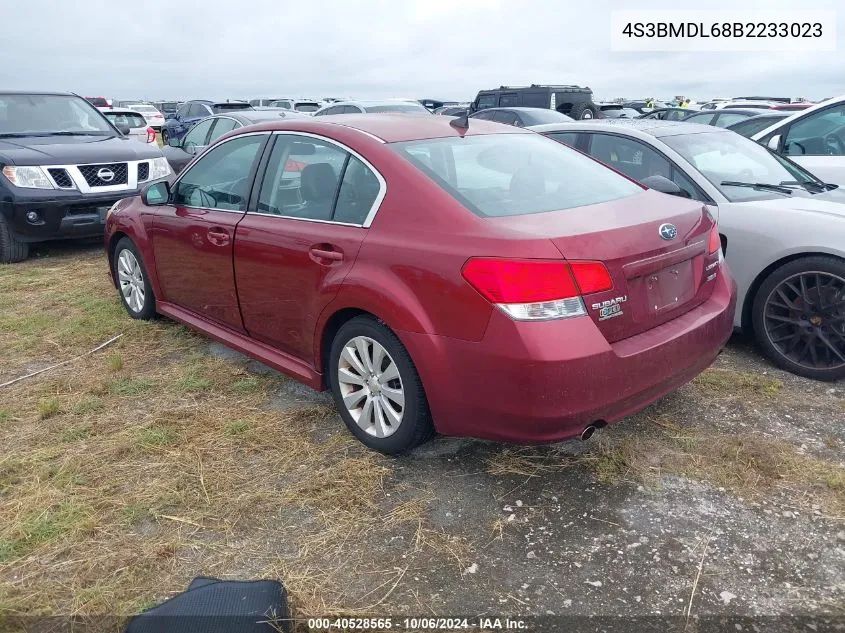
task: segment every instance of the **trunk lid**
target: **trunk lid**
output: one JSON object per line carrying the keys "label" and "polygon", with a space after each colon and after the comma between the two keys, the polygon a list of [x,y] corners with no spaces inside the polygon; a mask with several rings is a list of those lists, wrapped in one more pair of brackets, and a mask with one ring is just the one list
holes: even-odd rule
{"label": "trunk lid", "polygon": [[[713,268],[706,270],[717,259],[708,255],[708,237],[712,222],[702,203],[649,191],[635,196],[606,203],[555,212],[495,219],[502,226],[528,236],[549,238],[568,261],[587,260],[604,262],[615,286],[609,291],[584,295],[587,312],[610,343],[643,332],[679,316],[705,301],[711,293]],[[663,224],[674,225],[676,232],[675,238],[660,237]]]}

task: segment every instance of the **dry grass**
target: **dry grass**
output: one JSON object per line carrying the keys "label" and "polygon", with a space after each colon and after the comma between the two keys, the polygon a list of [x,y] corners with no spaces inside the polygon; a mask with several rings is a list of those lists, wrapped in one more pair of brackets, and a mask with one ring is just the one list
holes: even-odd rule
{"label": "dry grass", "polygon": [[[387,598],[415,557],[423,556],[459,575],[469,545],[452,535],[428,528],[425,515],[432,496],[423,491],[398,503],[383,497],[385,482],[392,472],[391,461],[365,449],[346,432],[333,409],[320,406],[301,407],[282,414],[268,410],[268,396],[283,378],[250,375],[242,365],[206,356],[204,339],[169,321],[138,323],[125,316],[109,283],[101,254],[90,252],[0,268],[0,378],[11,378],[85,352],[121,332],[124,336],[111,347],[75,363],[3,389],[0,422],[5,444],[0,459],[0,614],[129,614],[184,588],[195,575],[282,578],[300,615],[357,611]],[[374,544],[401,533],[408,549],[383,555]]]}
{"label": "dry grass", "polygon": [[757,373],[724,368],[710,368],[697,377],[692,383],[712,395],[718,397],[741,398],[745,400],[767,400],[781,392],[783,385],[781,381]]}
{"label": "dry grass", "polygon": [[760,437],[707,433],[700,430],[688,429],[675,431],[655,431],[614,442],[601,438],[596,448],[583,458],[601,481],[611,484],[626,479],[653,485],[665,474],[682,476],[735,492],[746,498],[757,498],[776,490],[787,493],[800,504],[818,503],[832,516],[841,516],[845,509],[845,468],[842,464],[829,461],[807,454],[788,442]]}

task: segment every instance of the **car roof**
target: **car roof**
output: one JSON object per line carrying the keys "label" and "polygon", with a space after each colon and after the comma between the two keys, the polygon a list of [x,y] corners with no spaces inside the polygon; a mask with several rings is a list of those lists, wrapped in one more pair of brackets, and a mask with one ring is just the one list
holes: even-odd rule
{"label": "car roof", "polygon": [[326,134],[331,130],[331,126],[341,126],[356,129],[368,135],[388,143],[438,138],[468,136],[491,134],[525,134],[525,129],[482,120],[473,119],[466,130],[457,128],[450,124],[453,119],[440,116],[420,116],[416,114],[400,113],[377,113],[375,114],[340,114],[329,117],[310,117],[276,121],[259,125],[256,129],[274,131],[290,130]]}
{"label": "car roof", "polygon": [[633,131],[635,136],[640,134],[657,138],[672,136],[701,133],[726,132],[724,128],[680,121],[667,121],[656,119],[593,119],[588,122],[581,120],[570,123],[566,122],[528,126],[531,130],[542,133],[549,132],[583,132],[590,131],[597,132],[617,130],[623,132]]}
{"label": "car roof", "polygon": [[771,112],[776,110],[765,108],[742,107],[744,108],[726,108],[715,110],[703,110],[695,111],[694,113],[714,114],[733,113],[742,113],[763,114]]}
{"label": "car roof", "polygon": [[349,100],[331,103],[329,106],[345,105],[356,105],[364,107],[391,105],[397,105],[406,104],[419,106],[421,108],[425,109],[423,105],[416,100],[394,99],[385,99],[381,100]]}
{"label": "car roof", "polygon": [[114,108],[102,109],[103,114],[134,114],[140,116],[142,116],[140,112],[139,112],[130,108],[117,107],[119,108]]}
{"label": "car roof", "polygon": [[83,98],[105,98],[103,97],[82,97],[79,95],[72,93],[56,91],[27,91],[5,90],[0,90],[0,94],[7,95],[33,95],[44,96],[48,95],[53,96],[67,96]]}
{"label": "car roof", "polygon": [[[484,108],[483,110],[479,110],[478,112],[491,111],[505,111],[524,112],[531,113],[539,110],[551,112],[552,110],[548,108],[538,107],[517,106],[513,107],[505,106],[497,106],[499,107]],[[448,106],[451,107],[458,107],[456,106]]]}
{"label": "car roof", "polygon": [[[251,125],[263,122],[270,122],[282,119],[291,114],[283,109],[272,109],[270,110],[237,110],[216,114],[207,118],[229,118],[237,120],[245,125]],[[291,119],[299,119],[299,116],[292,116]]]}

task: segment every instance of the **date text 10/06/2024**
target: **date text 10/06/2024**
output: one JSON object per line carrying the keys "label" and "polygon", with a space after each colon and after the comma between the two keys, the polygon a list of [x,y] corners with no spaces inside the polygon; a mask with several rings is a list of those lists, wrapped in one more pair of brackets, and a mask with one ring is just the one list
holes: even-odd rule
{"label": "date text 10/06/2024", "polygon": [[469,629],[487,631],[510,630],[526,630],[528,625],[524,620],[519,619],[490,617],[472,618],[436,618],[432,617],[412,618],[344,618],[312,618],[307,620],[308,628],[313,631],[372,630],[390,630],[394,629],[407,631],[450,630],[465,630]]}

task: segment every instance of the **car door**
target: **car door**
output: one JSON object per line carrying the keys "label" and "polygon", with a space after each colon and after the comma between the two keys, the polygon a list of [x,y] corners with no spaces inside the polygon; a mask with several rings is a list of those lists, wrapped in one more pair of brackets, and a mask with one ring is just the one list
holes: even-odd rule
{"label": "car door", "polygon": [[153,222],[152,243],[160,287],[163,296],[159,298],[234,329],[244,331],[236,296],[233,269],[233,248],[235,228],[245,214],[258,159],[269,134],[255,133],[228,139],[205,153],[186,169],[173,186],[169,205],[158,207]]}
{"label": "car door", "polygon": [[328,139],[291,134],[277,134],[267,160],[254,211],[250,210],[238,226],[235,239],[234,262],[236,283],[245,327],[250,336],[311,364],[313,360],[315,323],[320,313],[336,294],[354,262],[372,216],[386,191],[383,178],[356,155]]}
{"label": "car door", "polygon": [[824,181],[845,186],[845,103],[841,103],[813,112],[794,121],[785,129],[775,132],[781,135],[781,141],[779,145],[779,152],[799,164]]}

